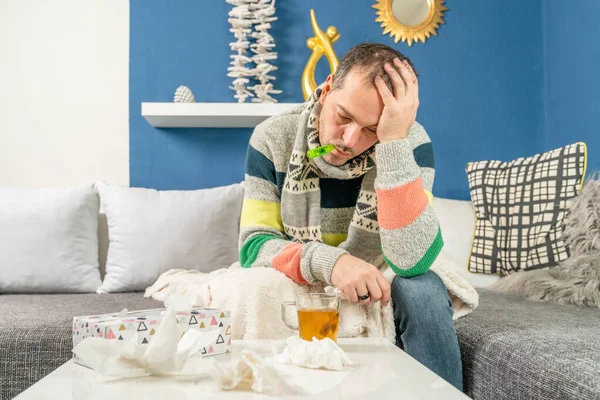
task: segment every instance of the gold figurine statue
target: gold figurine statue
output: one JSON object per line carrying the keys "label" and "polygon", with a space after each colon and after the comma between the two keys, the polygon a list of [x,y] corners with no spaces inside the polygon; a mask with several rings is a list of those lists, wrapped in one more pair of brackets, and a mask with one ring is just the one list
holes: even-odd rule
{"label": "gold figurine statue", "polygon": [[304,99],[307,100],[316,88],[317,86],[314,75],[317,63],[324,54],[329,62],[331,73],[334,73],[339,63],[339,61],[333,49],[333,45],[340,37],[336,27],[332,26],[328,27],[325,34],[318,26],[313,9],[310,12],[312,26],[315,36],[308,39],[306,42],[307,47],[313,51],[306,65],[302,75],[302,87]]}

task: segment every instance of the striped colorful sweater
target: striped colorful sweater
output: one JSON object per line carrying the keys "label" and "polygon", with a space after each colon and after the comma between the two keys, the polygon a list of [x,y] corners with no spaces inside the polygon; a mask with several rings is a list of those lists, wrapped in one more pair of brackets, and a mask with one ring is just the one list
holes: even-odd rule
{"label": "striped colorful sweater", "polygon": [[406,139],[376,144],[375,151],[376,166],[360,177],[349,179],[334,179],[322,168],[317,171],[320,199],[311,199],[320,203],[320,238],[311,241],[311,231],[299,232],[293,226],[293,222],[282,220],[282,211],[294,212],[301,220],[311,207],[302,203],[286,204],[286,196],[282,196],[286,175],[291,172],[290,161],[293,157],[295,136],[307,125],[308,114],[300,107],[270,118],[257,126],[250,140],[246,161],[245,190],[239,238],[240,262],[243,267],[273,267],[300,284],[331,283],[331,272],[336,261],[343,254],[349,253],[382,269],[388,266],[399,276],[410,277],[425,273],[435,261],[443,246],[439,223],[431,205],[432,199],[431,191],[434,178],[434,159],[430,139],[422,126],[415,122]]}

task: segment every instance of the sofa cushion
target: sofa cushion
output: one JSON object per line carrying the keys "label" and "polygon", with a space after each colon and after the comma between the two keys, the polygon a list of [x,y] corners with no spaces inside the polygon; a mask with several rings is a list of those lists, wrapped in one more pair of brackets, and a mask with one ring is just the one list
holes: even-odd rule
{"label": "sofa cushion", "polygon": [[206,272],[228,267],[238,260],[238,245],[239,225],[243,196],[243,184],[236,184],[208,189],[192,190],[159,190],[140,188],[132,188],[98,182],[97,185],[108,222],[109,244],[105,277],[99,292],[124,292],[144,290],[155,282],[161,274],[171,269],[195,269]]}
{"label": "sofa cushion", "polygon": [[467,269],[467,267],[473,236],[473,229],[475,221],[475,217],[472,204],[470,201],[439,198],[435,197],[433,207],[440,224],[441,231],[444,242],[444,251],[448,257],[457,263],[459,268],[465,272],[466,279],[476,288],[481,288],[490,286],[499,280],[501,276],[494,274],[485,274],[473,273]]}
{"label": "sofa cushion", "polygon": [[0,399],[10,399],[51,372],[72,357],[72,322],[74,316],[100,314],[120,311],[124,308],[131,310],[150,309],[163,307],[163,303],[143,297],[143,293],[120,293],[110,295],[88,294],[2,295],[0,303]]}
{"label": "sofa cushion", "polygon": [[600,320],[599,309],[534,302],[518,297],[481,290],[479,307],[472,313],[458,320],[456,326],[462,353],[465,392],[474,399],[596,399],[600,398]]}
{"label": "sofa cushion", "polygon": [[53,293],[94,292],[101,284],[98,262],[98,222],[99,200],[93,184],[61,188],[0,188],[0,293]]}

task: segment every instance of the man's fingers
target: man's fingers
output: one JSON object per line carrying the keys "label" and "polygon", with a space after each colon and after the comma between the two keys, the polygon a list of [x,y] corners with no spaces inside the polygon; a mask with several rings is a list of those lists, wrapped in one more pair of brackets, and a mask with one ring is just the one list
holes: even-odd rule
{"label": "man's fingers", "polygon": [[407,92],[407,81],[398,71],[406,68],[400,61],[397,57],[394,61],[394,66],[387,63],[384,66],[385,71],[390,77],[394,86],[395,90],[395,98],[399,99],[405,96]]}
{"label": "man's fingers", "polygon": [[377,281],[381,289],[382,295],[380,301],[381,305],[385,307],[389,303],[391,296],[391,288],[389,283],[385,278],[383,275],[379,274],[377,277]]}
{"label": "man's fingers", "polygon": [[375,79],[375,84],[385,106],[390,106],[395,99],[383,80],[379,75]]}
{"label": "man's fingers", "polygon": [[417,78],[415,73],[411,66],[407,60],[403,60],[402,63],[406,69],[409,77],[408,82],[412,83],[416,83],[417,82]]}
{"label": "man's fingers", "polygon": [[355,304],[358,303],[358,298],[356,290],[353,286],[349,285],[343,290],[343,291],[346,296],[351,304]]}
{"label": "man's fingers", "polygon": [[376,277],[373,277],[366,282],[368,291],[370,296],[367,300],[372,303],[379,301],[382,295],[382,292]]}
{"label": "man's fingers", "polygon": [[418,80],[414,71],[410,65],[407,60],[403,60],[403,65],[404,63],[405,68],[408,72],[407,95],[413,97],[418,103]]}
{"label": "man's fingers", "polygon": [[[356,285],[356,289],[358,304],[366,304],[370,302],[370,290],[366,282],[363,281],[357,284]],[[360,299],[360,296],[362,296],[366,295],[369,294],[369,297],[363,300]]]}
{"label": "man's fingers", "polygon": [[394,60],[400,72],[402,79],[405,84],[405,90],[404,94],[409,97],[414,97],[414,87],[416,83],[416,76],[410,67],[410,66],[406,60],[400,61],[397,59]]}

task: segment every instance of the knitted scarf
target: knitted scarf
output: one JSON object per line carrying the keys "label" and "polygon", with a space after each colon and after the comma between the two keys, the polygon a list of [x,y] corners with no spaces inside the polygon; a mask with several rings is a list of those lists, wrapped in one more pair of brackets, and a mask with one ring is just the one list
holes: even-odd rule
{"label": "knitted scarf", "polygon": [[[348,232],[348,239],[339,246],[366,260],[381,254],[377,216],[376,196],[374,182],[376,174],[375,161],[375,146],[370,148],[341,166],[330,165],[323,158],[309,159],[306,154],[308,150],[321,146],[319,138],[319,117],[322,106],[319,100],[322,90],[319,86],[305,104],[296,134],[292,153],[289,162],[281,196],[281,215],[286,234],[293,241],[301,243],[312,241],[323,242],[321,227],[321,203],[320,178],[329,178],[345,180],[357,178],[364,175],[354,213]],[[364,249],[360,254],[356,254],[356,249]]]}

